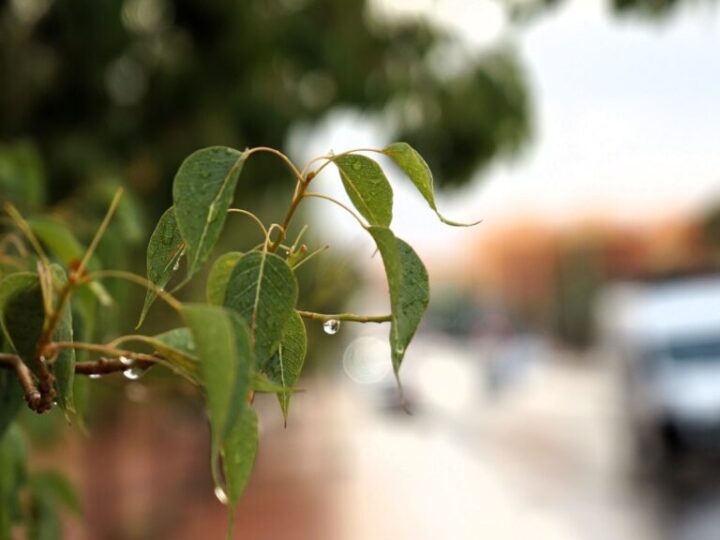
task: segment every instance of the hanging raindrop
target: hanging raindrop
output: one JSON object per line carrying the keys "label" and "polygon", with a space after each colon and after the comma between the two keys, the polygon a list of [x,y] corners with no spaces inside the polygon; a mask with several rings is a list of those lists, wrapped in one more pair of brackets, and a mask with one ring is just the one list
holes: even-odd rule
{"label": "hanging raindrop", "polygon": [[124,356],[120,356],[119,359],[120,363],[125,366],[132,366],[134,362],[133,360],[129,358]]}
{"label": "hanging raindrop", "polygon": [[225,505],[229,504],[228,503],[228,497],[224,489],[220,486],[216,486],[214,490],[215,497],[219,500],[219,502]]}
{"label": "hanging raindrop", "polygon": [[123,375],[126,379],[131,380],[137,380],[143,375],[144,371],[142,368],[136,367],[132,367],[123,371]]}
{"label": "hanging raindrop", "polygon": [[323,323],[323,329],[326,334],[330,335],[334,335],[339,331],[340,325],[340,321],[335,319],[330,319]]}

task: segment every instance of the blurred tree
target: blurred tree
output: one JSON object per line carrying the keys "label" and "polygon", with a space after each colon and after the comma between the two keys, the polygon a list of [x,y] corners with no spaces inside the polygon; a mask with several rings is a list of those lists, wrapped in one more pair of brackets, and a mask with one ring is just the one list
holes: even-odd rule
{"label": "blurred tree", "polygon": [[[516,151],[528,135],[528,97],[521,70],[510,49],[470,58],[454,73],[438,70],[438,50],[452,41],[450,37],[419,21],[391,23],[374,17],[365,0],[175,0],[11,0],[0,4],[0,139],[27,137],[36,141],[48,162],[51,201],[65,196],[81,182],[108,172],[121,173],[138,192],[160,196],[155,209],[166,207],[171,179],[181,159],[197,148],[213,144],[282,147],[291,125],[299,121],[311,122],[339,106],[386,112],[399,136],[410,141],[427,157],[440,183],[461,182],[496,155]],[[246,177],[258,180],[239,189],[256,191],[273,184],[282,171],[269,159]]]}
{"label": "blurred tree", "polygon": [[[682,5],[702,3],[697,0],[605,0],[609,7],[615,14],[622,16],[638,15],[654,18],[661,18],[671,15],[676,9]],[[509,9],[511,15],[520,20],[527,20],[553,9],[563,4],[567,0],[502,0]],[[704,0],[705,3],[714,3],[715,0]]]}

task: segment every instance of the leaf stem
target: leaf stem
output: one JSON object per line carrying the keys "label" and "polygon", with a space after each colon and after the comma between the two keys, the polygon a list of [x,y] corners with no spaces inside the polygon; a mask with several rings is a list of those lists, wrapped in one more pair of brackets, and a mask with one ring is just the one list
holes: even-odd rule
{"label": "leaf stem", "polygon": [[18,211],[15,206],[8,202],[5,202],[4,207],[6,212],[10,217],[13,222],[28,240],[45,267],[49,265],[49,260],[40,243],[27,222]]}
{"label": "leaf stem", "polygon": [[315,175],[311,173],[304,177],[300,176],[296,185],[291,204],[281,226],[282,229],[281,234],[268,250],[274,253],[285,238],[291,221],[301,201],[306,190]]}
{"label": "leaf stem", "polygon": [[313,312],[297,310],[298,314],[307,319],[316,320],[324,322],[330,320],[347,321],[365,323],[379,323],[390,322],[392,319],[392,315],[370,316],[359,315],[350,313],[330,314],[324,314]]}
{"label": "leaf stem", "polygon": [[78,285],[90,282],[97,279],[112,278],[124,279],[154,291],[160,298],[176,311],[181,311],[182,307],[182,303],[169,293],[143,277],[127,271],[102,270],[88,274],[77,281]]}
{"label": "leaf stem", "polygon": [[294,265],[292,267],[294,271],[301,266],[306,262],[329,248],[330,246],[326,244],[315,250],[307,255]]}
{"label": "leaf stem", "polygon": [[268,231],[258,216],[251,212],[247,210],[235,208],[228,209],[228,213],[236,213],[248,216],[256,223],[261,230],[264,237],[268,237]]}
{"label": "leaf stem", "polygon": [[81,350],[116,356],[122,356],[140,361],[153,362],[157,361],[157,357],[154,355],[116,348],[108,345],[71,341],[58,341],[50,344],[49,347],[59,349],[70,349]]}
{"label": "leaf stem", "polygon": [[[115,193],[106,213],[83,257],[74,272],[78,276],[82,275],[84,271],[107,228],[119,204],[123,194],[123,188],[119,187]],[[69,282],[76,281],[72,277]]]}
{"label": "leaf stem", "polygon": [[337,205],[343,209],[351,215],[359,223],[362,228],[367,229],[368,226],[363,221],[353,210],[343,203],[334,198],[320,193],[314,192],[305,192],[303,197],[323,199],[333,203]]}
{"label": "leaf stem", "polygon": [[304,178],[301,172],[297,168],[293,162],[289,159],[287,155],[273,148],[260,146],[262,147],[255,147],[247,150],[247,157],[255,153],[263,152],[267,152],[275,155],[281,158],[288,166],[292,171],[298,181],[302,182]]}
{"label": "leaf stem", "polygon": [[[95,361],[79,362],[75,364],[75,373],[79,375],[101,375],[115,373],[124,371],[132,367],[124,363],[119,359],[102,357]],[[142,367],[152,365],[160,360],[138,360],[134,365]]]}
{"label": "leaf stem", "polygon": [[5,353],[0,353],[0,363],[15,370],[16,374],[25,394],[25,399],[31,409],[37,412],[44,412],[43,405],[42,395],[38,390],[34,383],[32,375],[29,369],[19,356]]}

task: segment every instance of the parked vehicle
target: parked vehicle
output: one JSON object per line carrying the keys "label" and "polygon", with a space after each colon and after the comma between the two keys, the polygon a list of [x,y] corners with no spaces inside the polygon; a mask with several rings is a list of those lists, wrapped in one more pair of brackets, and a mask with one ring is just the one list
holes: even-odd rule
{"label": "parked vehicle", "polygon": [[720,277],[676,280],[662,283],[614,285],[602,294],[598,306],[599,340],[618,362],[622,376],[628,423],[639,463],[645,467],[660,465],[666,467],[688,457],[720,453]]}

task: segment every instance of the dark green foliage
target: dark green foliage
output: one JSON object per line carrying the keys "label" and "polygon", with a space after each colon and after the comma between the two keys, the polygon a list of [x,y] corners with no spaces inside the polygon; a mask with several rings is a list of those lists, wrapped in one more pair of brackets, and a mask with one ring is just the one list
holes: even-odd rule
{"label": "dark green foliage", "polygon": [[287,321],[292,314],[297,302],[298,291],[297,282],[292,270],[284,259],[272,253],[262,252],[253,252],[243,256],[233,269],[226,287],[224,305],[240,314],[248,324],[254,341],[255,356],[259,366],[263,366],[277,348]]}
{"label": "dark green foliage", "polygon": [[382,256],[389,288],[392,316],[390,335],[391,351],[394,371],[397,376],[408,345],[412,339],[429,303],[429,291],[428,274],[422,262],[412,248],[402,240],[395,237],[389,229],[380,227],[372,227],[368,230],[373,237]]}
{"label": "dark green foliage", "polygon": [[[148,280],[160,289],[164,289],[180,261],[184,253],[185,244],[179,230],[175,216],[175,210],[171,206],[161,217],[148,242],[146,261]],[[138,326],[142,325],[149,309],[157,297],[157,290],[148,287]]]}
{"label": "dark green foliage", "polygon": [[376,162],[364,156],[351,154],[334,157],[333,161],[338,168],[343,185],[351,201],[358,210],[368,221],[372,225],[389,226],[392,220],[393,196],[392,189],[383,171]]}

